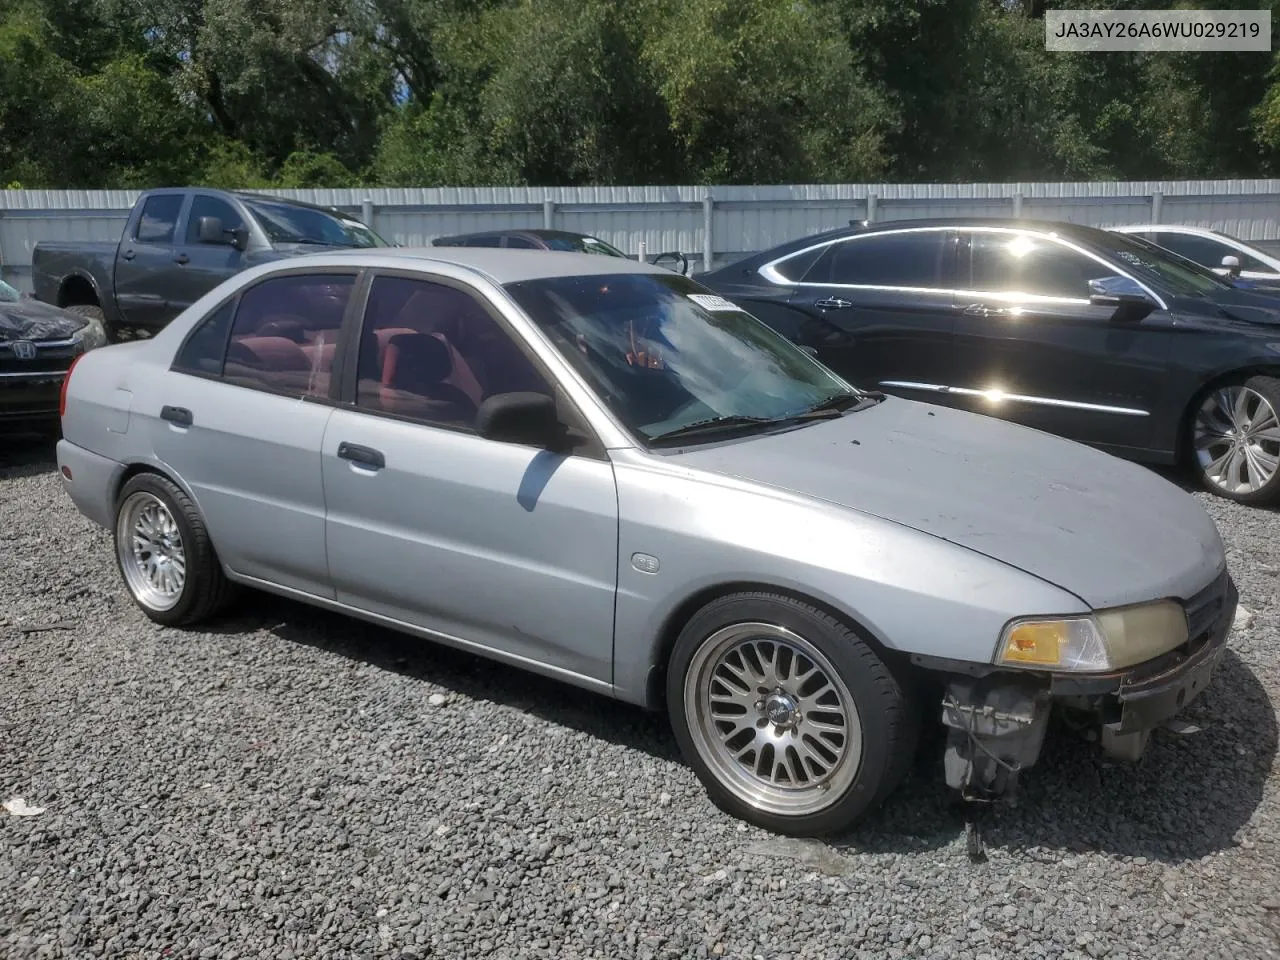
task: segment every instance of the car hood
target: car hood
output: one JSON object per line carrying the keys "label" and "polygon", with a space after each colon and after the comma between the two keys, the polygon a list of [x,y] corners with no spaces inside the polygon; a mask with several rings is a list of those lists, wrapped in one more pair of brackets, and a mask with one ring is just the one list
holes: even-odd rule
{"label": "car hood", "polygon": [[86,325],[86,318],[36,300],[25,299],[16,301],[0,301],[0,340],[37,340],[60,339],[68,337]]}
{"label": "car hood", "polygon": [[1187,599],[1214,579],[1226,565],[1218,528],[1194,497],[1147,469],[1080,444],[988,416],[891,397],[873,407],[795,430],[686,450],[677,457],[686,466],[776,487],[899,523],[1001,561],[1069,591],[1095,609],[1174,596]]}
{"label": "car hood", "polygon": [[1212,291],[1201,298],[1180,298],[1174,302],[1175,308],[1188,312],[1212,315],[1223,313],[1235,320],[1253,324],[1280,325],[1280,289],[1260,287],[1254,288],[1237,287]]}

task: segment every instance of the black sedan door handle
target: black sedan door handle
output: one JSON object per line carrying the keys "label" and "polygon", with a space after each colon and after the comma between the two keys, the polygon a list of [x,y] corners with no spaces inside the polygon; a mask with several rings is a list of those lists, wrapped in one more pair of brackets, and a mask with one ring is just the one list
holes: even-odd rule
{"label": "black sedan door handle", "polygon": [[963,307],[962,311],[965,315],[986,317],[995,316],[1003,316],[1009,314],[1009,310],[1005,308],[995,307],[990,307],[984,304],[978,303],[974,303]]}
{"label": "black sedan door handle", "polygon": [[121,258],[125,260],[130,260],[134,259],[135,255],[135,250],[129,249],[121,254]]}
{"label": "black sedan door handle", "polygon": [[385,467],[385,458],[382,452],[369,447],[343,441],[338,445],[337,456],[373,469],[380,469]]}
{"label": "black sedan door handle", "polygon": [[838,298],[827,298],[816,301],[814,305],[819,308],[824,309],[843,309],[853,306],[852,302],[836,297]]}
{"label": "black sedan door handle", "polygon": [[187,408],[166,405],[162,407],[160,415],[163,420],[185,427],[190,427],[193,423],[193,413]]}
{"label": "black sedan door handle", "polygon": [[181,265],[184,265],[188,263],[190,258],[187,254],[183,253],[174,258],[174,262]]}

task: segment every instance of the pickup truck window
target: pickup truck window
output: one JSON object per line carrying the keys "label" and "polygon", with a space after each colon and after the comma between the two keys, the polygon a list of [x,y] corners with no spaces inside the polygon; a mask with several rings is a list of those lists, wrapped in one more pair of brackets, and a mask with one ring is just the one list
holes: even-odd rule
{"label": "pickup truck window", "polygon": [[184,199],[181,194],[163,194],[149,197],[145,202],[139,220],[135,237],[139,243],[169,244],[173,242],[177,222]]}
{"label": "pickup truck window", "polygon": [[363,223],[345,216],[335,215],[319,209],[260,200],[245,200],[246,207],[273,243],[299,243],[326,246],[367,248],[389,246],[386,242]]}
{"label": "pickup truck window", "polygon": [[193,245],[199,243],[199,219],[203,217],[214,217],[220,220],[225,231],[229,231],[244,225],[243,220],[232,205],[216,197],[198,194],[193,199],[186,235],[186,244]]}

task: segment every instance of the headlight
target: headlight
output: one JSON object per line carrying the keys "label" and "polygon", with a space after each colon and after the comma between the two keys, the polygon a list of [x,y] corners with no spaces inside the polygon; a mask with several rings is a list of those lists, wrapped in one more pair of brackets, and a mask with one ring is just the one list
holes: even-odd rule
{"label": "headlight", "polygon": [[1182,605],[1172,601],[1159,602],[1101,610],[1091,615],[1059,619],[1024,619],[1013,621],[1004,628],[997,650],[996,662],[1003,665],[1033,669],[1084,672],[1123,669],[1149,660],[1181,645],[1188,640],[1188,623]]}
{"label": "headlight", "polygon": [[106,345],[108,341],[104,327],[100,322],[93,318],[86,317],[84,325],[77,329],[73,334],[74,338],[80,341],[81,351],[85,352]]}

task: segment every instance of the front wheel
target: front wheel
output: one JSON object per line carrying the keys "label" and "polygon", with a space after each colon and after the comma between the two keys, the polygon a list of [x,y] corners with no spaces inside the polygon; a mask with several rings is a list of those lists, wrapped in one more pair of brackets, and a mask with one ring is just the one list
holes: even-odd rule
{"label": "front wheel", "polygon": [[1280,379],[1267,376],[1253,376],[1238,382],[1221,385],[1204,396],[1194,414],[1190,427],[1195,466],[1202,485],[1217,495],[1243,503],[1258,505],[1280,502]]}
{"label": "front wheel", "polygon": [[682,752],[718,808],[773,832],[792,835],[819,835],[845,829],[894,790],[911,764],[920,722],[903,687],[873,649],[854,630],[824,612],[792,598],[764,593],[742,593],[715,600],[693,616],[676,641],[667,676],[667,709]]}

